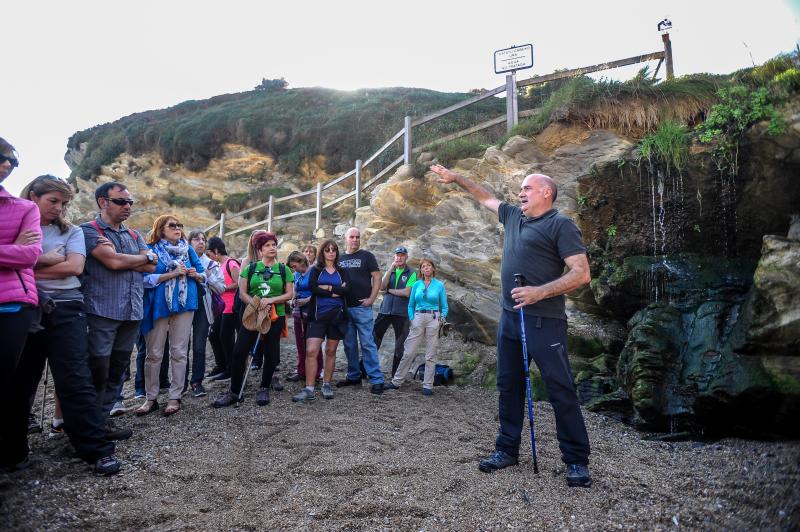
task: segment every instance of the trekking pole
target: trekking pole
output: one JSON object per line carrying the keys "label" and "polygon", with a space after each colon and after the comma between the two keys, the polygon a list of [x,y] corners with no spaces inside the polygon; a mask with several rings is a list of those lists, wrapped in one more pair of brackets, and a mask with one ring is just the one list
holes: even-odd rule
{"label": "trekking pole", "polygon": [[257,336],[255,343],[249,353],[246,363],[246,368],[244,376],[240,390],[238,396],[237,406],[242,400],[244,391],[250,371],[255,354],[258,347],[261,336],[260,332]]}
{"label": "trekking pole", "polygon": [[[535,436],[533,410],[531,391],[531,386],[529,370],[529,365],[523,308],[520,308],[520,319],[522,348],[526,389],[529,423],[531,439],[531,451],[535,474],[539,474],[535,443]],[[524,275],[517,273],[514,276],[516,286],[520,287],[524,286]]]}
{"label": "trekking pole", "polygon": [[44,378],[44,383],[41,402],[41,410],[40,425],[42,428],[43,433],[44,431],[45,405],[45,403],[48,383],[49,361],[47,358],[45,363]]}

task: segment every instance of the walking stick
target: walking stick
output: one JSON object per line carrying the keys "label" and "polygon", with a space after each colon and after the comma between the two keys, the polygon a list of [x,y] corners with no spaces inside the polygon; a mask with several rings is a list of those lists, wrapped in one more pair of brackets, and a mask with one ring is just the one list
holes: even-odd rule
{"label": "walking stick", "polygon": [[[523,308],[519,308],[522,345],[527,402],[530,432],[531,438],[531,451],[535,474],[539,474],[535,442],[534,420],[529,369],[529,365]],[[524,275],[516,273],[514,276],[516,286],[520,287],[524,285]]]}
{"label": "walking stick", "polygon": [[248,357],[246,363],[246,368],[244,376],[240,390],[238,396],[238,400],[236,406],[242,401],[244,391],[250,371],[253,359],[256,351],[258,347],[261,336],[260,332],[257,337],[254,345],[248,354]]}
{"label": "walking stick", "polygon": [[40,426],[42,427],[42,431],[44,432],[45,404],[46,395],[48,383],[49,361],[47,358],[45,364],[44,379],[44,383],[41,402],[41,411]]}

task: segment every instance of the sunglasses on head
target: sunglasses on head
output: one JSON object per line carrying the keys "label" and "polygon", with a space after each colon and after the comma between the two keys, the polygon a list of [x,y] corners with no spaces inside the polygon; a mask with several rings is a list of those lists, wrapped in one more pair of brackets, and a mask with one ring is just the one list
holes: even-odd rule
{"label": "sunglasses on head", "polygon": [[4,155],[0,154],[0,164],[1,164],[7,161],[10,162],[11,166],[13,167],[17,167],[19,166],[19,162],[17,158],[11,157]]}
{"label": "sunglasses on head", "polygon": [[172,222],[165,225],[171,229],[182,229],[184,228],[184,224]]}
{"label": "sunglasses on head", "polygon": [[112,198],[106,197],[104,198],[111,202],[115,204],[115,205],[122,206],[126,205],[133,206],[134,202],[135,201],[131,199],[117,198]]}

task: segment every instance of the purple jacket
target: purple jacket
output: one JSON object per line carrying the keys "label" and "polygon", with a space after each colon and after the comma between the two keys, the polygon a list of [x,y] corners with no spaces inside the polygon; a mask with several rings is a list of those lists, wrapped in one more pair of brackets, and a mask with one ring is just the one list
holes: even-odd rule
{"label": "purple jacket", "polygon": [[33,268],[42,252],[41,240],[34,245],[23,246],[13,244],[18,235],[26,230],[35,230],[41,234],[39,209],[33,202],[15,197],[4,188],[0,186],[0,304],[12,302],[26,303],[34,305],[38,304],[38,299]]}

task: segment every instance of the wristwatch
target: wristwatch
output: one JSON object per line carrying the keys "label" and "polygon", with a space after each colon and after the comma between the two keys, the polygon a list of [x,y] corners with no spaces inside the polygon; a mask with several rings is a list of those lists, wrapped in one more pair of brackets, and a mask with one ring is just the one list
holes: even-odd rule
{"label": "wristwatch", "polygon": [[154,262],[156,255],[152,252],[150,251],[145,254],[145,255],[147,258],[147,262],[148,264],[152,264]]}

